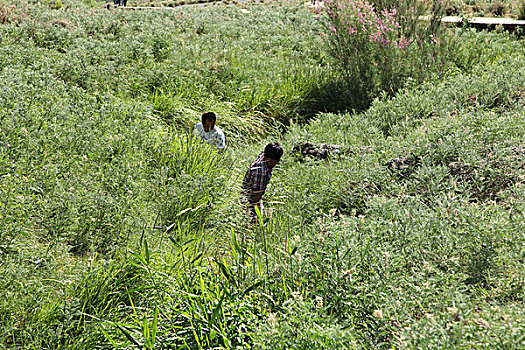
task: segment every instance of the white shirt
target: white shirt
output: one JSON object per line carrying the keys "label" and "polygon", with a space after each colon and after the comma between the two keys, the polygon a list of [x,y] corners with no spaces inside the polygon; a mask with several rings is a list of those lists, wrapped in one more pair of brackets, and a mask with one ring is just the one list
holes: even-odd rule
{"label": "white shirt", "polygon": [[208,132],[204,131],[203,124],[198,122],[194,128],[193,132],[195,136],[196,136],[207,142],[209,144],[216,147],[217,149],[221,149],[225,147],[225,137],[223,132],[216,124],[213,129]]}

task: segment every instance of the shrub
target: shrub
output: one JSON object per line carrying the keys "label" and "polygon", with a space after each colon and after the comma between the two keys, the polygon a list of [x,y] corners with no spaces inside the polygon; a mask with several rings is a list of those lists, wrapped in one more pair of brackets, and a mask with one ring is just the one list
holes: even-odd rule
{"label": "shrub", "polygon": [[50,8],[54,10],[58,10],[62,8],[63,6],[63,4],[61,0],[57,0],[53,1],[49,4]]}
{"label": "shrub", "polygon": [[525,20],[525,1],[522,1],[520,5],[518,6],[517,17],[518,20]]}
{"label": "shrub", "polygon": [[[328,31],[324,34],[329,54],[333,57],[345,81],[350,108],[364,108],[382,91],[392,94],[400,89],[410,77],[421,82],[432,73],[440,70],[443,64],[439,63],[447,43],[441,40],[442,32],[440,22],[443,11],[441,1],[432,1],[430,8],[425,2],[409,0],[397,2],[387,0],[373,4],[367,1],[341,0],[330,0],[326,2],[325,23]],[[428,20],[422,21],[418,18],[430,12]]]}
{"label": "shrub", "polygon": [[357,348],[357,342],[354,332],[337,324],[331,319],[318,314],[315,305],[310,305],[302,302],[298,296],[299,301],[292,299],[288,301],[285,310],[282,314],[275,315],[271,313],[268,316],[266,322],[262,323],[259,329],[254,336],[254,349],[326,349]]}

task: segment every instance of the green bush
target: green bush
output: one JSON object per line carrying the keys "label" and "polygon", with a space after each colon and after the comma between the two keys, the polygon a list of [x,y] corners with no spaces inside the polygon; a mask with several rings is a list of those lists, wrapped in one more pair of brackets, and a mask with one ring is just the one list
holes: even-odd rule
{"label": "green bush", "polygon": [[[382,91],[390,95],[401,89],[409,78],[421,82],[444,68],[446,58],[445,54],[448,43],[443,37],[443,30],[440,25],[442,10],[442,1],[434,1],[429,4],[416,1],[403,1],[399,2],[385,1],[373,4],[368,2],[348,1],[326,1],[325,19],[326,33],[326,43],[329,53],[334,59],[346,83],[349,108],[363,109]],[[422,15],[430,15],[428,21],[419,20]]]}
{"label": "green bush", "polygon": [[296,296],[295,298],[288,301],[283,311],[277,314],[269,313],[256,334],[254,334],[253,349],[330,349],[355,349],[359,348],[359,342],[356,338],[355,334],[349,329],[345,329],[340,326],[333,320],[318,314],[315,306],[302,301],[300,296]]}

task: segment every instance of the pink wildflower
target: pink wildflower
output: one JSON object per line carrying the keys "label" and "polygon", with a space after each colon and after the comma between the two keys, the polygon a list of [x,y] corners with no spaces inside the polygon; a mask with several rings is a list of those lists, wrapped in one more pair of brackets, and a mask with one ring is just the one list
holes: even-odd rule
{"label": "pink wildflower", "polygon": [[400,49],[404,49],[409,46],[409,42],[404,38],[405,37],[401,38],[397,44],[397,45]]}
{"label": "pink wildflower", "polygon": [[390,41],[383,37],[380,37],[378,42],[384,46],[388,45],[389,43],[390,45]]}

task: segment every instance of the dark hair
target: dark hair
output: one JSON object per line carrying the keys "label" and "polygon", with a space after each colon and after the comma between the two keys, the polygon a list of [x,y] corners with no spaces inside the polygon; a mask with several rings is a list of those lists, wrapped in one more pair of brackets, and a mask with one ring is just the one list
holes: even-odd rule
{"label": "dark hair", "polygon": [[214,112],[207,112],[203,114],[202,115],[202,121],[203,125],[206,121],[215,122],[216,120],[216,116]]}
{"label": "dark hair", "polygon": [[268,157],[275,160],[280,160],[280,159],[283,154],[283,149],[281,145],[277,142],[273,142],[266,145],[264,152],[265,157]]}

